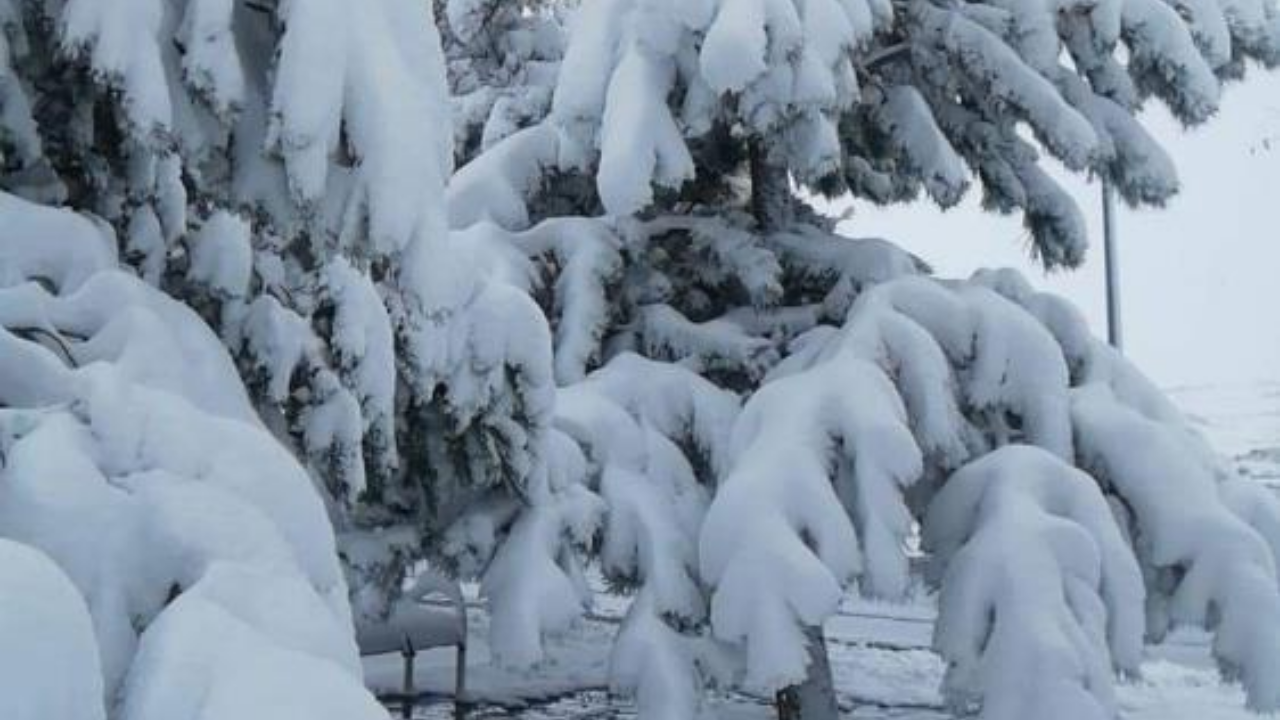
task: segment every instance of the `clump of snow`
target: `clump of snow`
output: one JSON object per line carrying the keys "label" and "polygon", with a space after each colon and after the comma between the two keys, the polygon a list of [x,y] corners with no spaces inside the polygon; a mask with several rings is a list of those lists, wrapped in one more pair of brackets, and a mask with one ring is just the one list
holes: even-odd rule
{"label": "clump of snow", "polygon": [[244,219],[220,209],[209,217],[190,242],[190,264],[187,277],[193,281],[205,284],[214,291],[230,298],[243,298],[247,296],[252,275],[252,253],[249,224]]}

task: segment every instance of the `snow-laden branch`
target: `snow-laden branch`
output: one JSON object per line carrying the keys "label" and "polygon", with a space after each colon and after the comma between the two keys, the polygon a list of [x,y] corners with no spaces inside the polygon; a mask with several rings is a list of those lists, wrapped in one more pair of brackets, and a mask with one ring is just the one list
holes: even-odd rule
{"label": "snow-laden branch", "polygon": [[1049,453],[1030,446],[1010,445],[986,455],[953,474],[931,503],[925,519],[924,544],[942,573],[935,647],[948,664],[943,690],[959,711],[980,707],[983,720],[1013,720],[1031,715],[1047,718],[1111,718],[1117,710],[1110,680],[1113,669],[1135,674],[1142,655],[1144,578],[1096,482]]}
{"label": "snow-laden branch", "polygon": [[[906,589],[904,545],[912,522],[920,522],[942,580],[942,617],[935,640],[951,664],[946,691],[962,708],[980,707],[985,718],[1019,717],[1039,702],[1066,709],[1063,717],[1111,717],[1111,667],[1132,672],[1138,660],[1143,617],[1156,638],[1172,623],[1199,624],[1215,632],[1214,651],[1228,676],[1242,678],[1252,708],[1275,708],[1273,633],[1280,614],[1273,545],[1280,522],[1280,502],[1245,503],[1249,491],[1221,483],[1218,461],[1172,405],[1118,354],[1090,336],[1081,317],[1061,300],[1033,292],[1018,275],[986,272],[965,283],[909,277],[869,287],[856,299],[841,329],[819,327],[795,340],[793,351],[748,400],[734,430],[735,459],[708,513],[701,537],[702,575],[712,587],[712,623],[717,637],[742,644],[747,655],[749,683],[770,691],[800,680],[806,671],[806,626],[818,626],[833,611],[843,586],[855,580],[863,593],[898,596]],[[999,450],[1019,443],[1036,449]],[[1121,512],[1118,526],[1107,505]]]}
{"label": "snow-laden branch", "polygon": [[621,692],[635,695],[644,717],[693,718],[701,702],[702,678],[701,659],[713,652],[698,630],[706,620],[706,601],[697,571],[697,536],[712,489],[706,485],[726,460],[728,449],[725,433],[738,412],[738,399],[681,367],[623,353],[582,381],[559,391],[556,426],[577,442],[590,462],[592,482],[608,510],[598,557],[606,577],[618,587],[636,592],[612,652],[612,687]]}

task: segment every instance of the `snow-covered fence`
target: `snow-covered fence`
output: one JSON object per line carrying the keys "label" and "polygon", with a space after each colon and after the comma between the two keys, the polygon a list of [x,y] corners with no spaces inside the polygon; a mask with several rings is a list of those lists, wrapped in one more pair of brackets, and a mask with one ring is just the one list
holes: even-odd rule
{"label": "snow-covered fence", "polygon": [[456,647],[454,699],[455,719],[461,720],[466,716],[467,616],[465,599],[457,582],[427,569],[420,574],[412,589],[393,607],[385,618],[358,619],[356,623],[356,641],[362,656],[401,653],[404,662],[402,692],[398,697],[387,695],[380,699],[400,701],[403,718],[409,718],[419,698],[415,683],[415,659],[418,652],[434,648]]}

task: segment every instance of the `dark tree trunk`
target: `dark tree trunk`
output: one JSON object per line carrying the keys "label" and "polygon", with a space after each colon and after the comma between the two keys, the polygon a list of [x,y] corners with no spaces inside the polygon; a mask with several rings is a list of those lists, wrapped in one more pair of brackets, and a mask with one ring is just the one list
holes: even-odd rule
{"label": "dark tree trunk", "polygon": [[809,627],[806,631],[808,642],[809,662],[806,679],[803,683],[785,688],[777,693],[775,698],[778,720],[839,720],[839,714],[832,675],[825,642],[821,627]]}
{"label": "dark tree trunk", "polygon": [[788,170],[771,157],[766,143],[758,138],[749,142],[749,157],[751,180],[751,211],[762,231],[769,232],[782,229],[791,224],[793,217],[793,201]]}

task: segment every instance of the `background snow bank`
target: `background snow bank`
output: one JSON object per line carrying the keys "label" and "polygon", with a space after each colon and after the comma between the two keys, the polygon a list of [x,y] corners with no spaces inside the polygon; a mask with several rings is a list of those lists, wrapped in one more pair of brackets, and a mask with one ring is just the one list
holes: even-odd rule
{"label": "background snow bank", "polygon": [[[40,582],[41,606],[3,615],[18,619],[41,613],[36,641],[0,623],[3,664],[26,667],[28,672],[0,672],[0,715],[9,720],[114,717],[132,720],[237,719],[270,706],[274,718],[385,718],[385,712],[362,687],[347,598],[328,519],[307,474],[259,423],[223,346],[192,311],[114,268],[113,241],[87,220],[0,195],[0,227],[6,228],[0,259],[0,537],[41,550],[67,575],[63,579],[5,544],[0,549],[0,585]],[[58,663],[80,663],[46,676],[32,642],[59,648]],[[69,715],[41,705],[64,696],[74,705]],[[49,677],[57,677],[60,691],[50,693]],[[91,619],[92,635],[75,630]]]}

